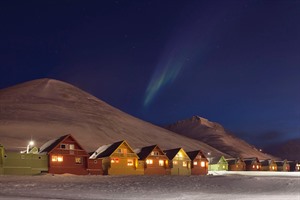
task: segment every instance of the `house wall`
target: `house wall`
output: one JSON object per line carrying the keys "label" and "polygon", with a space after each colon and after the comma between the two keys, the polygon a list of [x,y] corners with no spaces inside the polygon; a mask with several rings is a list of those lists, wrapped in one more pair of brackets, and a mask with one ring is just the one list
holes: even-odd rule
{"label": "house wall", "polygon": [[[144,165],[144,174],[147,175],[168,175],[167,168],[169,168],[168,161],[167,157],[164,155],[153,156],[149,155],[143,163],[142,165]],[[146,161],[148,159],[153,161],[153,163],[151,164],[147,164]],[[159,160],[163,160],[164,165],[162,166],[159,165]]]}
{"label": "house wall", "polygon": [[209,170],[212,171],[228,171],[228,164],[224,163],[219,163],[221,164],[209,164]]}
{"label": "house wall", "polygon": [[[116,158],[120,159],[118,161],[118,163],[111,163],[111,159],[110,157],[104,158],[102,163],[104,175],[142,175],[144,174],[144,170],[142,168],[138,167],[138,159],[135,157],[127,156],[125,157],[113,157],[114,159]],[[128,161],[129,159],[133,161],[133,165],[132,166],[128,166]]]}
{"label": "house wall", "polygon": [[88,159],[88,165],[87,170],[90,175],[103,175],[102,163],[102,159]]}
{"label": "house wall", "polygon": [[[59,154],[54,151],[54,153],[50,153],[49,156],[49,173],[56,174],[61,174],[68,173],[78,175],[86,175],[88,174],[87,167],[87,157],[82,155],[71,155],[66,153],[60,154]],[[54,161],[53,160],[53,156],[61,156],[63,157],[63,161],[62,162]],[[81,161],[83,161],[79,164],[75,162],[75,158],[81,158]]]}
{"label": "house wall", "polygon": [[[191,165],[192,165],[191,171],[191,175],[207,175],[208,171],[208,161],[205,159],[201,159],[197,158],[193,160]],[[201,162],[205,162],[205,166],[203,167],[201,166]],[[197,162],[197,165],[194,165],[194,162]]]}
{"label": "house wall", "polygon": [[48,171],[48,157],[47,155],[35,154],[22,154],[18,152],[12,152],[6,151],[4,155],[1,173],[3,174],[12,175],[33,175]]}
{"label": "house wall", "polygon": [[246,165],[246,171],[261,171],[262,170],[261,167],[262,169],[261,163],[253,162],[250,164]]}
{"label": "house wall", "polygon": [[235,164],[228,165],[228,170],[231,171],[245,171],[246,169],[246,164],[243,162],[239,162]]}

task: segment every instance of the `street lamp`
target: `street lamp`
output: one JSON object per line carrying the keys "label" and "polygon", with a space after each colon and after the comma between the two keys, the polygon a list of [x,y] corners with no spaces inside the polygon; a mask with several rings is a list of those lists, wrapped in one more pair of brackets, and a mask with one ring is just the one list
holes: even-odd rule
{"label": "street lamp", "polygon": [[34,140],[33,142],[32,140],[28,143],[26,152],[29,153],[30,146],[33,146],[34,144]]}

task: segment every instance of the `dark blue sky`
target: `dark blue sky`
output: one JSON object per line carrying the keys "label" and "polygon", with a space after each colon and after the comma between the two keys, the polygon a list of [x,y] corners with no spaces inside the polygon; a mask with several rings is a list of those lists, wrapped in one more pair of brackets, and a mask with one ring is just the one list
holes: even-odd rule
{"label": "dark blue sky", "polygon": [[68,82],[75,85],[114,106],[141,119],[161,125],[198,115],[220,123],[226,128],[253,144],[263,146],[267,144],[300,136],[300,1],[245,1],[241,0],[231,1],[160,1],[90,1],[0,1],[0,89],[34,79],[48,77]]}

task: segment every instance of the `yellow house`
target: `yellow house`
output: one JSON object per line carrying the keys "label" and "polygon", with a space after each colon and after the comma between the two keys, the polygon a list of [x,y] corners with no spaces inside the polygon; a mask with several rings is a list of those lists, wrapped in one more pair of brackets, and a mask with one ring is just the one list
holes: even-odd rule
{"label": "yellow house", "polygon": [[169,163],[171,170],[171,175],[191,175],[191,160],[185,151],[181,148],[179,148],[175,149],[165,150],[164,152],[168,158],[169,159]]}
{"label": "yellow house", "polygon": [[102,161],[102,166],[103,174],[106,175],[140,175],[144,174],[143,166],[139,166],[138,164],[138,160],[139,158],[129,145],[125,140],[111,144],[102,146],[97,149],[90,157],[90,159],[101,159]]}

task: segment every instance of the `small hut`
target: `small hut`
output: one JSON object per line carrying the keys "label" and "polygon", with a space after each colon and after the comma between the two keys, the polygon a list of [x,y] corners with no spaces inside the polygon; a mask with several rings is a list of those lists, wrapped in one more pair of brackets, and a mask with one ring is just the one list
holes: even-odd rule
{"label": "small hut", "polygon": [[207,175],[208,171],[208,161],[206,157],[205,156],[202,151],[199,150],[195,151],[187,152],[188,155],[191,160],[191,174],[194,175]]}
{"label": "small hut", "polygon": [[135,151],[139,157],[139,165],[145,166],[144,167],[144,174],[147,175],[166,175],[170,173],[169,163],[168,162],[168,158],[162,150],[156,145],[152,145],[150,146],[144,147],[140,149],[136,149]]}
{"label": "small hut", "polygon": [[175,149],[165,150],[164,152],[168,158],[169,160],[169,165],[171,169],[171,175],[191,175],[191,160],[184,150],[181,148],[177,148]]}
{"label": "small hut", "polygon": [[89,157],[89,159],[96,160],[100,162],[102,162],[102,166],[103,174],[106,175],[140,175],[144,174],[143,167],[138,166],[138,160],[139,158],[137,154],[136,154],[125,140],[114,143],[101,146]]}
{"label": "small hut", "polygon": [[274,160],[270,159],[266,159],[268,160],[260,160],[261,166],[261,170],[264,171],[277,171],[277,166]]}
{"label": "small hut", "polygon": [[231,171],[245,171],[246,169],[246,165],[244,161],[242,160],[244,159],[238,158],[230,158],[225,160],[228,162],[228,170]]}
{"label": "small hut", "polygon": [[261,164],[258,158],[256,157],[253,157],[249,158],[245,158],[243,159],[246,165],[246,171],[260,171],[261,169]]}
{"label": "small hut", "polygon": [[228,171],[228,163],[225,158],[224,156],[217,156],[219,157],[214,157],[210,158],[208,168],[209,171]]}

